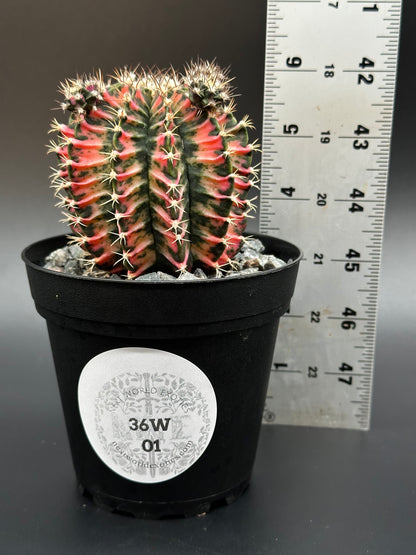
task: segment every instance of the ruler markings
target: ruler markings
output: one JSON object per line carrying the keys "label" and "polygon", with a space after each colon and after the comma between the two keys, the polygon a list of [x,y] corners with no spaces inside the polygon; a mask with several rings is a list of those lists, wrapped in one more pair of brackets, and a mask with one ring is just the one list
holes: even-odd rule
{"label": "ruler markings", "polygon": [[277,369],[272,369],[273,372],[280,372],[293,373],[297,373],[301,374],[303,372],[299,370]]}
{"label": "ruler markings", "polygon": [[[331,258],[330,260],[334,262],[342,262],[347,263],[345,262],[350,262],[350,259],[335,259]],[[357,259],[360,263],[374,263],[374,261],[372,260],[362,260],[361,258]]]}
{"label": "ruler markings", "polygon": [[[379,203],[380,201],[376,199],[361,199],[360,202],[363,203],[363,202],[368,203]],[[334,199],[335,202],[347,202],[351,203],[352,202],[351,198],[347,199]]]}
{"label": "ruler markings", "polygon": [[284,318],[303,318],[306,316],[302,315],[285,314],[281,317]]}
{"label": "ruler markings", "polygon": [[[260,232],[276,232],[299,245],[305,254],[300,268],[296,294],[292,302],[293,313],[282,316],[275,359],[280,361],[271,378],[265,414],[268,422],[368,429],[369,425],[376,328],[377,301],[392,119],[401,0],[348,0],[339,11],[338,4],[315,0],[269,0],[267,13],[262,188],[261,196]],[[300,141],[285,141],[286,138],[308,139],[307,143]],[[314,292],[308,288],[310,274]],[[279,210],[279,201],[285,201],[283,210]],[[350,28],[355,29],[352,42]]]}
{"label": "ruler markings", "polygon": [[[372,73],[394,73],[394,70],[383,69],[381,70],[372,69],[371,72]],[[363,70],[361,69],[344,69],[342,70],[344,73],[348,73],[352,72],[357,73],[362,73]]]}
{"label": "ruler markings", "polygon": [[[348,318],[349,317],[339,317],[329,316],[326,318],[331,319],[340,320],[344,320]],[[369,318],[362,318],[353,317],[354,321],[356,320],[363,321],[367,321],[371,319]]]}
{"label": "ruler markings", "polygon": [[[366,136],[366,140],[381,140],[381,142],[385,142],[386,141],[385,137],[379,136]],[[348,135],[350,136],[343,135],[339,135],[338,138],[343,139],[357,139],[357,137],[355,134],[354,136]]]}
{"label": "ruler markings", "polygon": [[309,139],[314,138],[313,135],[282,135],[272,134],[268,134],[266,135],[270,138],[274,138],[297,139],[305,139],[303,138]]}
{"label": "ruler markings", "polygon": [[296,198],[278,197],[273,197],[269,199],[271,200],[278,201],[309,201],[312,199],[308,198]]}
{"label": "ruler markings", "polygon": [[[325,375],[332,375],[343,376],[346,375],[342,372],[324,372]],[[362,373],[354,373],[353,376],[356,377],[360,377],[365,376],[368,374]]]}

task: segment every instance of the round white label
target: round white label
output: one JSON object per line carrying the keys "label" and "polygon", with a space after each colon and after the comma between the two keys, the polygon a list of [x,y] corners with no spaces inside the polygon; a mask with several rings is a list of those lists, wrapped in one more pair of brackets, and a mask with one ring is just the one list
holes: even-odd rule
{"label": "round white label", "polygon": [[78,386],[78,397],[80,413],[86,434],[95,452],[109,468],[126,479],[142,483],[157,483],[171,479],[187,470],[204,452],[212,437],[216,423],[217,407],[215,392],[207,376],[193,363],[175,354],[155,349],[128,347],[103,352],[91,359],[82,370]]}

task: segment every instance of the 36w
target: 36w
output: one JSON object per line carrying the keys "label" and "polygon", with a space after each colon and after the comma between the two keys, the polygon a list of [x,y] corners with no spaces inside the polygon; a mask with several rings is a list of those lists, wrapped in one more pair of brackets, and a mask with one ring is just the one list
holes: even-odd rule
{"label": "36w", "polygon": [[144,418],[140,421],[136,418],[130,418],[129,421],[130,424],[129,427],[131,430],[135,431],[139,430],[145,432],[151,429],[156,432],[161,431],[167,431],[171,420],[171,418],[157,418],[159,419],[151,418]]}

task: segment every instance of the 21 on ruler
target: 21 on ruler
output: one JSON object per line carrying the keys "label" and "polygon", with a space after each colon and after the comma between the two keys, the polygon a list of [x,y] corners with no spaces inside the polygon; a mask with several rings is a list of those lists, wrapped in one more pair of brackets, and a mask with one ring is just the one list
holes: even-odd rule
{"label": "21 on ruler", "polygon": [[265,412],[265,422],[365,429],[369,427],[374,358],[376,314],[397,60],[401,0],[268,0],[265,76],[263,138],[262,185],[260,209],[260,231],[286,238],[301,247],[304,253],[296,293],[289,313],[282,317]]}

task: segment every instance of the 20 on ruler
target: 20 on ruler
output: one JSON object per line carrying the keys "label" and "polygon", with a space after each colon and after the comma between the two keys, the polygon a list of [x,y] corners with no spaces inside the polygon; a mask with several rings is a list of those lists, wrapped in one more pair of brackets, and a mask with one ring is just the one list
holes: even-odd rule
{"label": "20 on ruler", "polygon": [[294,299],[289,313],[282,317],[265,412],[265,422],[365,429],[369,427],[374,354],[377,301],[397,59],[401,0],[269,0],[267,20],[260,231],[288,239],[302,248],[304,255]]}

